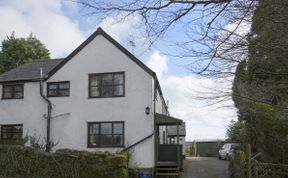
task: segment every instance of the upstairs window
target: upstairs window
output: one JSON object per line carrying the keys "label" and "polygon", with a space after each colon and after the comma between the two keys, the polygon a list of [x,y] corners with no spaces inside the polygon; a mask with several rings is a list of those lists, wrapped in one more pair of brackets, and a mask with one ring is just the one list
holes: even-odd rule
{"label": "upstairs window", "polygon": [[23,125],[21,124],[17,125],[1,125],[1,140],[20,140],[22,139],[23,131]]}
{"label": "upstairs window", "polygon": [[119,72],[115,73],[108,73],[94,74],[90,74],[89,77],[89,98],[99,98],[118,97],[123,97],[125,92],[125,77],[124,72]]}
{"label": "upstairs window", "polygon": [[123,147],[124,145],[124,122],[95,122],[91,123],[88,123],[88,147]]}
{"label": "upstairs window", "polygon": [[4,84],[2,90],[2,99],[23,99],[24,97],[24,84]]}
{"label": "upstairs window", "polygon": [[50,97],[58,97],[69,96],[70,94],[70,82],[68,81],[65,81],[61,82],[48,82],[47,85],[47,96]]}

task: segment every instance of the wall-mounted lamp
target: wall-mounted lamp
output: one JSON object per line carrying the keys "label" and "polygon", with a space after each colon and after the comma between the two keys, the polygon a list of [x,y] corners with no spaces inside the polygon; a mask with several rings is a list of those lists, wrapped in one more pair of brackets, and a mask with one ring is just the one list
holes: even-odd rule
{"label": "wall-mounted lamp", "polygon": [[145,109],[146,116],[147,115],[151,114],[150,113],[150,107],[147,106]]}

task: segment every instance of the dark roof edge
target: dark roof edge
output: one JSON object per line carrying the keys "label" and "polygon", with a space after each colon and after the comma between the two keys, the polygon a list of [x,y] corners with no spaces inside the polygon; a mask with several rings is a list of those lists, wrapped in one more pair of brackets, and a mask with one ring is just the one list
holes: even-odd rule
{"label": "dark roof edge", "polygon": [[22,79],[20,80],[14,80],[0,81],[0,84],[3,84],[8,83],[6,84],[11,83],[24,83],[29,82],[33,82],[36,80],[28,79]]}
{"label": "dark roof edge", "polygon": [[66,58],[51,58],[49,59],[36,59],[36,60],[25,63],[26,64],[36,63],[39,62],[47,62],[52,61],[63,60]]}
{"label": "dark roof edge", "polygon": [[169,109],[165,100],[164,97],[161,87],[160,83],[157,77],[156,73],[155,72],[153,77],[156,82],[156,86],[159,91],[160,96],[164,103],[165,107],[168,112],[169,115],[169,113],[168,109]]}

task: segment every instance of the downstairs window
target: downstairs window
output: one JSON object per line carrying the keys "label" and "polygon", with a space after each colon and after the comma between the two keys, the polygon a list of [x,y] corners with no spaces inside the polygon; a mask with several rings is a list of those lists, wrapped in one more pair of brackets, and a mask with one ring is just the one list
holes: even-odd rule
{"label": "downstairs window", "polygon": [[15,125],[1,125],[1,140],[12,140],[10,141],[17,140],[21,140],[23,135],[23,126],[22,124],[19,124]]}
{"label": "downstairs window", "polygon": [[88,147],[123,147],[124,145],[124,122],[90,122],[92,123],[88,123]]}

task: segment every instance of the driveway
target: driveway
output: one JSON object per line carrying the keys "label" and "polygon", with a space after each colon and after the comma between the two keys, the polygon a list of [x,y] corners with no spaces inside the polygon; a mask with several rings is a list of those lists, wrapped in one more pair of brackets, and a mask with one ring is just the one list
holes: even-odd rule
{"label": "driveway", "polygon": [[197,157],[196,157],[188,157],[184,162],[184,171],[181,176],[181,178],[229,178],[229,172],[228,170],[229,162],[224,160],[218,160],[218,158]]}

